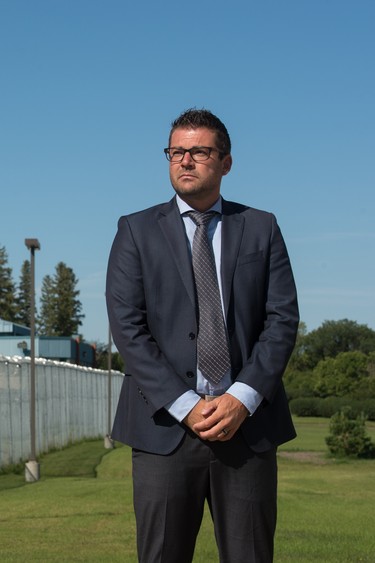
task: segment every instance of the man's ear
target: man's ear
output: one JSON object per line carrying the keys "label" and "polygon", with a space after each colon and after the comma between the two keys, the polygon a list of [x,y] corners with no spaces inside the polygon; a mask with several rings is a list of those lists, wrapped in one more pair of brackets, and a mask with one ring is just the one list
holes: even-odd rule
{"label": "man's ear", "polygon": [[223,175],[224,175],[228,174],[231,169],[232,165],[232,156],[229,154],[224,157],[222,161],[222,165]]}

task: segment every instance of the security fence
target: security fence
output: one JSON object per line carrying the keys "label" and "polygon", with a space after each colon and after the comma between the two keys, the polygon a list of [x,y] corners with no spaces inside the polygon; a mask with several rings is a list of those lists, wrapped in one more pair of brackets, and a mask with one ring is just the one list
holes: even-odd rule
{"label": "security fence", "polygon": [[[53,448],[60,448],[73,441],[107,435],[108,431],[109,413],[113,419],[124,375],[118,372],[111,371],[111,396],[109,401],[108,372],[49,360],[35,359],[35,441],[37,454]],[[24,358],[0,356],[0,467],[26,460],[30,454],[30,359]]]}

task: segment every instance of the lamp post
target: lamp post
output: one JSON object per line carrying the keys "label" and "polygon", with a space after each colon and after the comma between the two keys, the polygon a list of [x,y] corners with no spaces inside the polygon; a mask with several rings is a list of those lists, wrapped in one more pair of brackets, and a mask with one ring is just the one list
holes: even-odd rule
{"label": "lamp post", "polygon": [[112,338],[111,329],[109,325],[108,340],[108,401],[107,412],[108,416],[107,425],[107,433],[104,440],[104,447],[107,449],[113,449],[114,445],[113,441],[110,436],[111,430],[112,415],[111,413],[112,391],[112,384],[111,380],[112,372]]}
{"label": "lamp post", "polygon": [[39,464],[36,460],[36,435],[35,412],[35,404],[36,400],[35,393],[35,250],[40,250],[40,244],[38,239],[25,239],[25,245],[30,251],[30,333],[30,406],[30,433],[31,439],[30,458],[25,467],[25,481],[32,482],[38,481],[40,477]]}

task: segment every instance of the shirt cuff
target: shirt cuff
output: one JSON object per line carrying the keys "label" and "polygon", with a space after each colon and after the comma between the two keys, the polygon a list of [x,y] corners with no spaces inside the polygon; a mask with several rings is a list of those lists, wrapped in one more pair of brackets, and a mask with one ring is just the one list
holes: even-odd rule
{"label": "shirt cuff", "polygon": [[192,390],[189,390],[175,400],[166,405],[165,406],[166,410],[179,422],[181,422],[195,406],[199,401],[202,398]]}
{"label": "shirt cuff", "polygon": [[255,412],[258,407],[261,403],[264,397],[258,392],[250,386],[244,383],[240,382],[234,382],[231,386],[226,392],[230,394],[242,402],[249,412],[249,415],[252,416]]}

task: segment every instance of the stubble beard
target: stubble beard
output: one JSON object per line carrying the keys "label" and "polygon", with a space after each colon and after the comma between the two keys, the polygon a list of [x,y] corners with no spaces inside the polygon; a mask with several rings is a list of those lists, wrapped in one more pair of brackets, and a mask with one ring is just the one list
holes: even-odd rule
{"label": "stubble beard", "polygon": [[185,197],[185,198],[190,196],[195,198],[200,197],[207,195],[210,192],[206,188],[202,186],[198,186],[191,188],[186,188],[178,186],[172,184],[175,191],[181,198]]}
{"label": "stubble beard", "polygon": [[187,185],[185,186],[177,181],[174,181],[171,177],[170,179],[173,187],[176,193],[182,198],[187,198],[192,197],[196,199],[199,199],[203,197],[207,197],[207,196],[211,191],[210,187],[204,184],[200,183],[193,185]]}

